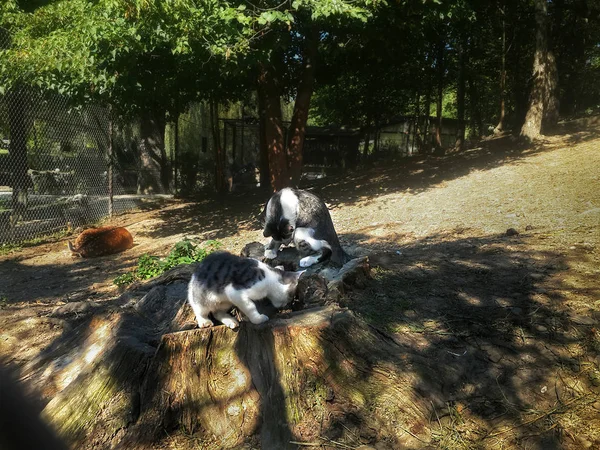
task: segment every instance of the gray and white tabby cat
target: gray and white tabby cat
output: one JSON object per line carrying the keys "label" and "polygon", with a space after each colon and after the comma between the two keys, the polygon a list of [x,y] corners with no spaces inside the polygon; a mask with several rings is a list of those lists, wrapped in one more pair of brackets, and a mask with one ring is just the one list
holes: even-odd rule
{"label": "gray and white tabby cat", "polygon": [[350,259],[341,246],[329,212],[324,202],[312,193],[302,190],[290,188],[284,188],[271,197],[264,210],[265,220],[263,235],[272,239],[265,249],[265,259],[275,259],[282,244],[288,244],[293,241],[295,246],[302,257],[299,263],[301,267],[308,267],[312,265],[330,259],[335,265],[342,265]]}
{"label": "gray and white tabby cat", "polygon": [[237,320],[229,314],[233,306],[237,307],[253,324],[259,324],[265,322],[269,319],[266,315],[259,313],[254,302],[267,297],[276,308],[281,308],[293,299],[301,272],[287,272],[279,268],[273,268],[255,259],[241,257],[225,252],[215,252],[206,257],[195,271],[188,285],[188,300],[194,312],[200,328],[209,327],[214,324],[210,319],[209,314],[231,329],[235,329],[239,324]]}

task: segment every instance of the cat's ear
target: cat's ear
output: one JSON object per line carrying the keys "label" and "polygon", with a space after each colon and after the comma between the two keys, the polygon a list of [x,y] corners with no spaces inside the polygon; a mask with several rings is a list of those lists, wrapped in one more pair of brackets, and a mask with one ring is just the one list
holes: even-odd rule
{"label": "cat's ear", "polygon": [[282,271],[285,271],[285,269],[283,265],[277,265],[279,266],[275,266],[274,268]]}
{"label": "cat's ear", "polygon": [[305,270],[301,271],[297,271],[299,272],[291,271],[286,271],[282,273],[282,279],[285,284],[293,284],[295,285],[300,277],[305,271]]}

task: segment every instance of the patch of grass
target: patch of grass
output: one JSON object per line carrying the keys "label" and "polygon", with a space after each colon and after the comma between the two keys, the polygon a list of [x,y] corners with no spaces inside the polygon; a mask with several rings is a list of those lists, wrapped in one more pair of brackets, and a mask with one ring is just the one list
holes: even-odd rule
{"label": "patch of grass", "polygon": [[2,256],[16,252],[28,247],[32,247],[38,245],[57,241],[66,237],[72,233],[67,229],[63,229],[50,234],[41,236],[27,240],[16,243],[6,243],[0,244],[0,256]]}
{"label": "patch of grass", "polygon": [[113,283],[118,286],[124,286],[132,283],[136,281],[146,280],[157,276],[181,264],[189,264],[202,261],[207,256],[221,247],[221,243],[217,241],[211,240],[205,242],[201,245],[197,245],[192,241],[187,239],[177,242],[166,258],[162,258],[145,254],[139,258],[137,268],[133,271],[120,275],[113,280]]}
{"label": "patch of grass", "polygon": [[113,280],[113,284],[114,284],[120,287],[125,286],[132,283],[136,281],[136,273],[134,272],[129,272],[118,276]]}
{"label": "patch of grass", "polygon": [[437,421],[439,426],[438,430],[433,430],[432,435],[433,441],[437,448],[450,450],[469,449],[474,448],[474,443],[467,438],[468,434],[466,433],[465,420],[462,415],[462,405],[459,406],[448,403],[445,413],[441,418],[437,411],[435,412]]}
{"label": "patch of grass", "polygon": [[8,299],[5,295],[1,295],[0,298],[0,309],[2,309],[8,305]]}

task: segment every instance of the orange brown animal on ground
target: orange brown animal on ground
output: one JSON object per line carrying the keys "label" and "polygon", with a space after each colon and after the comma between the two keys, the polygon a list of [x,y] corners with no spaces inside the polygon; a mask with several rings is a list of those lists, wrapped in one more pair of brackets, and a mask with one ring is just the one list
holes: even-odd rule
{"label": "orange brown animal on ground", "polygon": [[115,227],[105,226],[107,227],[94,228],[88,229],[82,232],[75,241],[74,246],[69,240],[68,244],[69,248],[72,253],[82,257],[94,257],[118,253],[133,247],[133,238],[129,231],[122,227]]}

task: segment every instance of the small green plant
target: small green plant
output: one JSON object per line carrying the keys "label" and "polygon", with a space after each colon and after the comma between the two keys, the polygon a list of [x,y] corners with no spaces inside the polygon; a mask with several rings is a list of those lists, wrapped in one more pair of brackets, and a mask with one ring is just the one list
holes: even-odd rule
{"label": "small green plant", "polygon": [[127,285],[133,283],[136,279],[135,272],[129,272],[124,274],[120,275],[113,280],[113,283],[119,287]]}
{"label": "small green plant", "polygon": [[193,241],[187,239],[177,242],[173,248],[165,258],[161,258],[145,254],[139,258],[137,267],[134,271],[123,274],[115,278],[113,283],[118,286],[122,286],[127,285],[139,280],[146,280],[159,275],[172,268],[182,264],[189,264],[202,261],[207,256],[221,247],[221,243],[213,240],[206,241],[202,246],[193,243]]}
{"label": "small green plant", "polygon": [[2,295],[1,297],[0,295],[0,310],[8,305],[8,298],[6,296]]}
{"label": "small green plant", "polygon": [[143,280],[151,278],[161,274],[165,270],[162,270],[163,264],[158,257],[145,254],[139,258],[138,262],[138,266],[136,272],[137,278]]}

